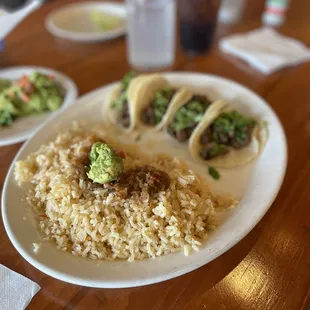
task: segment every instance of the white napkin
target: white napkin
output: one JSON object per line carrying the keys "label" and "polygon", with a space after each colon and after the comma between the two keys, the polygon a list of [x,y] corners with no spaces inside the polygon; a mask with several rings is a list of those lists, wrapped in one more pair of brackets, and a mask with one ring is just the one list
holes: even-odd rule
{"label": "white napkin", "polygon": [[285,36],[279,34],[271,28],[264,28],[256,30],[244,34],[234,35],[224,38],[220,42],[220,49],[224,52],[240,58],[245,61],[258,70],[265,74],[269,74],[284,67],[289,66],[296,65],[310,60],[310,49],[306,47],[303,43]]}
{"label": "white napkin", "polygon": [[0,310],[22,310],[26,308],[36,293],[40,290],[40,286],[34,282],[23,276],[15,272],[0,264]]}
{"label": "white napkin", "polygon": [[34,0],[29,2],[28,3],[28,4],[22,8],[15,12],[11,13],[6,12],[5,10],[0,8],[0,40],[2,40],[20,23],[23,19],[40,6],[42,5],[42,1],[38,0]]}

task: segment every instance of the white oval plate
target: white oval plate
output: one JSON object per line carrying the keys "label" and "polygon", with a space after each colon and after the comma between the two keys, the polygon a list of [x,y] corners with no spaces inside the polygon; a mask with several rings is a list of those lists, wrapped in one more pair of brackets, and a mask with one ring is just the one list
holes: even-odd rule
{"label": "white oval plate", "polygon": [[[218,191],[229,193],[241,198],[240,203],[236,209],[227,212],[221,224],[211,235],[199,252],[193,252],[188,258],[182,253],[175,253],[154,259],[143,260],[132,263],[125,261],[95,261],[73,256],[69,253],[62,252],[57,250],[55,244],[43,240],[41,233],[36,228],[36,222],[30,208],[24,201],[24,190],[18,187],[15,181],[13,172],[15,161],[21,159],[25,159],[28,154],[38,149],[40,145],[47,142],[56,137],[57,132],[69,127],[73,120],[84,121],[90,124],[102,121],[100,113],[112,86],[106,86],[79,99],[77,104],[67,109],[44,125],[22,148],[16,157],[8,173],[4,186],[2,198],[2,215],[5,228],[11,241],[20,254],[31,264],[43,272],[60,280],[84,286],[107,288],[116,288],[146,285],[170,279],[191,271],[213,260],[228,250],[249,233],[267,211],[276,197],[282,183],[286,168],[287,158],[287,151],[285,135],[282,127],[276,115],[266,102],[248,89],[231,81],[214,76],[197,74],[181,73],[169,73],[165,75],[173,85],[187,85],[199,91],[209,95],[212,99],[222,98],[231,102],[236,108],[267,121],[269,125],[270,137],[263,152],[257,160],[244,167],[228,170],[220,170],[222,176],[219,182],[210,180],[211,187]],[[155,140],[151,147],[148,142],[148,148],[150,152],[165,152],[184,157],[193,169],[207,176],[207,169],[196,165],[189,159],[187,151],[177,143],[173,143],[170,139],[161,139],[160,143]],[[32,242],[41,243],[41,248],[37,254],[33,252]]]}
{"label": "white oval plate", "polygon": [[0,79],[16,80],[24,75],[28,75],[35,71],[42,72],[42,73],[54,75],[56,80],[60,82],[65,91],[65,97],[63,103],[61,107],[58,111],[45,113],[38,115],[32,115],[19,118],[13,122],[12,126],[4,127],[0,127],[0,146],[3,146],[21,142],[29,138],[43,122],[50,118],[54,113],[58,113],[66,107],[75,102],[78,94],[77,88],[74,82],[68,77],[61,73],[51,69],[38,67],[13,67],[6,69],[0,69]]}
{"label": "white oval plate", "polygon": [[[47,18],[45,24],[48,31],[54,35],[61,38],[75,41],[86,42],[93,42],[109,40],[124,35],[126,32],[127,27],[126,16],[126,10],[124,4],[120,4],[111,2],[84,2],[86,3],[73,4],[65,6],[50,13]],[[94,10],[100,11],[117,16],[123,20],[120,27],[109,31],[101,31],[91,22],[90,13]]]}

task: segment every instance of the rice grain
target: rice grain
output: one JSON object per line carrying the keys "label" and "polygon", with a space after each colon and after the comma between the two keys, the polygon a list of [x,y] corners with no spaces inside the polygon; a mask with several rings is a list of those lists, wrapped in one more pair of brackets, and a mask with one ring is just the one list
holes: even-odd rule
{"label": "rice grain", "polygon": [[[58,249],[70,252],[74,255],[96,259],[112,260],[119,259],[131,261],[157,257],[182,250],[187,257],[192,250],[197,251],[208,237],[208,232],[214,228],[213,218],[216,214],[216,209],[234,207],[238,202],[226,197],[213,195],[204,181],[178,159],[160,155],[148,157],[141,153],[128,151],[124,164],[126,169],[144,165],[150,165],[157,169],[167,172],[170,178],[170,185],[167,190],[158,193],[151,197],[148,192],[144,191],[139,195],[134,193],[129,199],[123,199],[88,179],[83,168],[77,166],[77,159],[84,146],[85,141],[93,132],[88,132],[76,125],[70,130],[58,135],[54,141],[40,147],[38,151],[29,155],[25,160],[17,162],[15,168],[15,177],[19,185],[25,187],[27,201],[35,213],[38,223],[38,227],[46,239],[50,240],[56,243]],[[35,250],[39,249],[34,244]]]}

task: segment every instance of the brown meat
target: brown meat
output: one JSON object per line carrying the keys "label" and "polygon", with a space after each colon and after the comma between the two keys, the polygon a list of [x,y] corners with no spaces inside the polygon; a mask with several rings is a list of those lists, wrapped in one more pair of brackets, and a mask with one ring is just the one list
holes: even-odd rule
{"label": "brown meat", "polygon": [[201,95],[194,95],[192,98],[193,101],[198,101],[206,105],[206,107],[212,103],[212,102],[207,96]]}
{"label": "brown meat", "polygon": [[123,173],[120,177],[116,184],[112,184],[104,185],[104,187],[109,189],[113,188],[116,194],[123,198],[128,198],[131,194],[135,192],[140,193],[145,189],[149,194],[151,196],[159,192],[168,188],[170,184],[170,180],[169,176],[165,172],[158,170],[151,166],[141,166],[129,170]]}
{"label": "brown meat", "polygon": [[202,145],[206,145],[211,142],[212,142],[212,132],[210,127],[209,127],[201,134],[200,138],[200,142]]}
{"label": "brown meat", "polygon": [[183,129],[179,131],[175,131],[171,128],[168,128],[168,132],[173,136],[180,142],[185,142],[189,140],[197,124],[196,123],[188,127]]}
{"label": "brown meat", "polygon": [[151,125],[156,125],[156,118],[155,116],[153,104],[151,104],[142,111],[141,115],[141,119],[143,122],[143,123]]}
{"label": "brown meat", "polygon": [[124,128],[128,128],[130,125],[131,120],[130,119],[129,108],[127,100],[123,103],[119,120],[122,125]]}
{"label": "brown meat", "polygon": [[251,142],[253,129],[254,129],[254,125],[250,126],[247,126],[243,128],[243,131],[245,135],[245,138],[241,140],[242,139],[237,139],[235,135],[231,140],[230,143],[233,148],[238,149],[242,148],[246,146]]}
{"label": "brown meat", "polygon": [[203,160],[211,160],[211,159],[216,157],[222,155],[226,154],[228,152],[228,148],[227,147],[219,149],[221,150],[216,153],[214,155],[212,151],[215,144],[216,143],[210,143],[207,145],[203,145],[203,146],[200,151],[200,155]]}

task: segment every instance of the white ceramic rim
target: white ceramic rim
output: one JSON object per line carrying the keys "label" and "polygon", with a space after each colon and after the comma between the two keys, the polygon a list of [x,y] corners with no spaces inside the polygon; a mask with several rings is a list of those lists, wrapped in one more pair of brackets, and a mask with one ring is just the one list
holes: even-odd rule
{"label": "white ceramic rim", "polygon": [[78,3],[74,3],[66,5],[54,10],[50,13],[48,15],[45,21],[45,26],[48,31],[53,35],[60,38],[72,41],[81,42],[88,42],[88,43],[104,41],[116,38],[126,34],[127,30],[126,26],[115,29],[110,31],[102,32],[96,32],[92,33],[88,32],[77,32],[65,30],[56,26],[53,21],[53,16],[63,10],[66,10],[73,7],[88,7],[97,5],[114,7],[119,10],[124,10],[124,14],[126,17],[126,8],[124,4],[112,2],[99,2],[89,1],[91,2]]}
{"label": "white ceramic rim", "polygon": [[[280,130],[281,138],[285,152],[284,152],[282,160],[283,165],[282,172],[278,177],[273,195],[269,197],[264,207],[259,210],[259,214],[253,219],[250,224],[248,223],[239,231],[237,237],[215,252],[202,262],[195,264],[188,265],[181,270],[183,271],[175,271],[162,275],[155,276],[142,279],[135,279],[123,281],[109,281],[87,280],[68,274],[59,272],[40,263],[28,255],[27,251],[25,251],[16,238],[8,223],[8,219],[6,215],[5,206],[6,197],[9,180],[9,176],[13,173],[14,165],[19,156],[23,151],[31,140],[24,144],[15,157],[8,172],[3,188],[2,199],[2,215],[4,226],[9,238],[16,249],[29,263],[41,271],[50,276],[63,281],[74,284],[88,287],[107,288],[122,288],[142,286],[156,283],[164,281],[186,274],[210,262],[224,253],[234,246],[242,239],[253,229],[266,213],[274,201],[281,187],[285,175],[287,164],[287,146],[285,134],[283,128],[279,119],[271,107],[259,96],[247,88],[237,83],[224,78],[213,75],[209,75],[186,72],[175,72],[171,73],[164,73],[168,76],[179,75],[187,75],[190,80],[190,75],[201,76],[201,77],[206,76],[230,83],[236,86],[240,87],[249,92],[254,96],[261,100],[262,102],[272,115]],[[104,88],[111,87],[112,83],[103,87],[97,89],[81,97],[78,101],[92,100],[98,96]],[[53,118],[48,121],[53,122]],[[37,132],[41,129],[39,128]]]}

